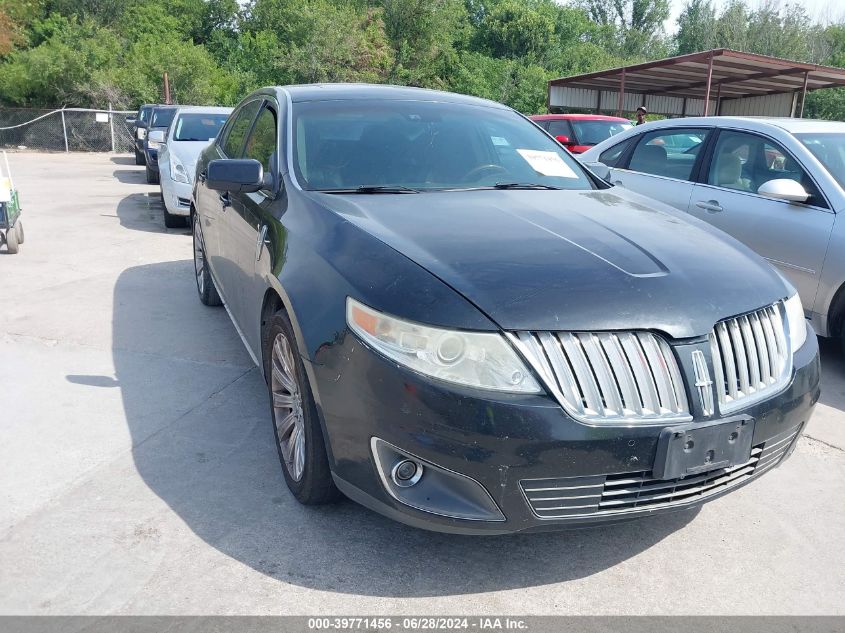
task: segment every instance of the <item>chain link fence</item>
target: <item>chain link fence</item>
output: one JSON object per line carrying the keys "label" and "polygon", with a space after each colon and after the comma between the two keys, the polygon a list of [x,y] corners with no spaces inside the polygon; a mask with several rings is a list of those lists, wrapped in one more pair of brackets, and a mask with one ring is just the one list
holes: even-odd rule
{"label": "chain link fence", "polygon": [[60,110],[0,108],[0,147],[54,151],[107,152],[128,153],[134,150],[132,127],[126,120],[127,116],[134,115],[134,111],[103,109],[65,108]]}

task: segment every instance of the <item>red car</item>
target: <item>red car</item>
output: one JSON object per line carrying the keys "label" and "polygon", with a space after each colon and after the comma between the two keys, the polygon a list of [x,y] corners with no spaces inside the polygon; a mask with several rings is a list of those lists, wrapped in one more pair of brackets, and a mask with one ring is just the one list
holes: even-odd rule
{"label": "red car", "polygon": [[612,136],[634,126],[628,119],[610,116],[587,114],[549,114],[547,115],[535,115],[528,117],[553,136],[573,154],[579,154]]}

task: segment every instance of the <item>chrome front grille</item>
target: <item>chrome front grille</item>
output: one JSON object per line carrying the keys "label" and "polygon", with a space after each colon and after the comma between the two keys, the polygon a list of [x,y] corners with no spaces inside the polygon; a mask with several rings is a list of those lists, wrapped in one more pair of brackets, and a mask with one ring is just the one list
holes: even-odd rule
{"label": "chrome front grille", "polygon": [[714,372],[714,379],[721,412],[725,413],[737,408],[747,406],[780,390],[787,382],[791,373],[791,353],[788,346],[788,338],[782,313],[782,304],[778,303],[751,313],[719,322],[709,336]]}
{"label": "chrome front grille", "polygon": [[654,479],[651,472],[640,472],[582,477],[522,480],[520,484],[525,497],[535,515],[544,519],[573,519],[624,514],[675,506],[702,500],[736,486],[775,466],[789,450],[799,431],[799,427],[752,447],[750,458],[747,462],[727,468],[721,468],[687,477],[667,480]]}
{"label": "chrome front grille", "polygon": [[645,422],[661,423],[691,420],[684,384],[676,359],[669,345],[659,336],[646,332],[540,332],[518,332],[510,337],[531,364],[563,407],[576,419],[592,423]]}

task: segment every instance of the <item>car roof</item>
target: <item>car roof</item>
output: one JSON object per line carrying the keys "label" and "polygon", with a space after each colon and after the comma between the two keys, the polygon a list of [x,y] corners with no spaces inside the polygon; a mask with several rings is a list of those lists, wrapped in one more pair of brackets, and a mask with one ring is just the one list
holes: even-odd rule
{"label": "car roof", "polygon": [[529,118],[533,120],[588,120],[603,121],[626,122],[630,122],[628,118],[605,115],[587,114],[576,114],[557,114],[531,115]]}
{"label": "car roof", "polygon": [[324,83],[316,84],[281,86],[268,88],[257,91],[257,94],[280,91],[287,92],[292,102],[301,102],[335,100],[351,100],[368,99],[424,101],[482,106],[506,110],[511,109],[494,101],[455,93],[419,88],[399,86],[357,83]]}
{"label": "car roof", "polygon": [[221,114],[225,113],[227,114],[233,111],[233,107],[213,106],[180,106],[176,115],[184,113],[198,113],[215,114],[219,113]]}
{"label": "car roof", "polygon": [[845,123],[837,121],[775,117],[709,116],[711,117],[691,117],[668,119],[651,122],[641,126],[640,130],[655,129],[665,127],[685,127],[689,126],[714,125],[720,127],[736,127],[760,131],[770,131],[774,128],[786,131],[791,134],[828,132],[845,133]]}

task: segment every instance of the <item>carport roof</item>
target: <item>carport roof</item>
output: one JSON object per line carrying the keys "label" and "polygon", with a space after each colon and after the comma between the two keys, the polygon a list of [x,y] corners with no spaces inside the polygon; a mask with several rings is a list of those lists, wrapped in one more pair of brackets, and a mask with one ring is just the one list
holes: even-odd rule
{"label": "carport roof", "polygon": [[688,54],[630,66],[551,80],[548,86],[562,86],[614,92],[629,92],[660,96],[706,99],[717,88],[722,98],[730,99],[792,92],[818,89],[845,85],[845,69],[800,62],[725,49],[715,49],[708,51]]}

